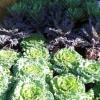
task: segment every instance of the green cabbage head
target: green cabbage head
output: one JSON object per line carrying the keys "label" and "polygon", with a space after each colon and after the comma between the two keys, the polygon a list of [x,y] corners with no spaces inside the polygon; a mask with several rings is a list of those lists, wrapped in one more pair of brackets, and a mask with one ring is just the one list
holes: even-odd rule
{"label": "green cabbage head", "polygon": [[44,37],[40,34],[39,33],[35,33],[30,37],[24,38],[22,42],[21,43],[22,48],[25,49],[29,48],[30,47],[39,47],[44,46],[44,41],[45,41]]}
{"label": "green cabbage head", "polygon": [[82,62],[81,63],[77,70],[78,74],[82,80],[83,82],[87,83],[91,82],[100,81],[100,62],[94,61],[90,60],[92,61],[86,60]]}
{"label": "green cabbage head", "polygon": [[23,79],[18,80],[18,82],[16,86],[12,95],[12,99],[10,100],[54,100],[52,93],[46,88],[46,86],[45,82],[42,81],[44,80],[39,79],[41,80],[35,80],[32,78],[28,77],[24,77]]}
{"label": "green cabbage head", "polygon": [[79,66],[79,61],[82,59],[80,55],[76,52],[75,51],[75,50],[64,48],[55,53],[53,60],[54,60],[54,69],[60,73],[63,72],[68,72],[70,70],[74,70],[75,68],[75,67]]}
{"label": "green cabbage head", "polygon": [[41,59],[47,60],[48,62],[49,58],[49,51],[44,47],[39,48],[37,47],[31,47],[27,49],[26,50],[24,53],[24,57],[31,60],[37,61]]}
{"label": "green cabbage head", "polygon": [[76,77],[75,76],[71,74],[67,74],[67,75],[58,76],[54,77],[54,79],[50,82],[52,83],[53,91],[55,98],[55,100],[93,100],[91,99],[86,99],[87,97],[85,92],[85,88],[81,81]]}
{"label": "green cabbage head", "polygon": [[28,60],[25,58],[20,58],[17,62],[17,63],[13,68],[13,72],[16,77],[31,76],[34,78],[36,77],[39,78],[37,77],[41,78],[39,77],[44,78],[45,78],[47,74],[48,75],[52,76],[52,72],[50,70],[48,66],[49,65],[41,62],[35,62]]}
{"label": "green cabbage head", "polygon": [[5,66],[11,67],[18,58],[18,53],[13,50],[9,49],[10,50],[0,50],[0,65]]}

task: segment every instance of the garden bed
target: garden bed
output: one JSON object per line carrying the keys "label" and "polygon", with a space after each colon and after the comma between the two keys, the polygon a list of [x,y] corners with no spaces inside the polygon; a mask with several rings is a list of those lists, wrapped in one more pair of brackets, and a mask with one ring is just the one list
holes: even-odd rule
{"label": "garden bed", "polygon": [[[16,1],[16,3],[8,8],[7,7],[8,14],[2,21],[0,24],[0,56],[1,76],[3,80],[0,78],[2,91],[0,91],[0,99],[3,100],[7,99],[8,100],[66,100],[100,100],[100,8],[96,6],[95,0],[91,1],[92,0],[85,0],[84,2],[80,0],[51,0],[53,1],[47,0],[41,0],[37,1],[33,0],[27,1],[29,0],[19,0],[21,1]],[[5,77],[6,75],[7,82],[3,87],[2,85],[5,81]]]}

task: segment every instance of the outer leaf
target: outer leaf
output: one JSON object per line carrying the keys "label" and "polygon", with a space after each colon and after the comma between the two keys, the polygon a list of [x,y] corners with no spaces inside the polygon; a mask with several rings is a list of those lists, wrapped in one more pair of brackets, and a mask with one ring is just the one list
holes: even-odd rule
{"label": "outer leaf", "polygon": [[45,48],[44,41],[44,37],[41,35],[37,33],[38,34],[35,34],[32,36],[24,39],[21,44],[23,48],[24,52],[24,57],[28,58],[29,59],[36,60],[45,59],[43,60],[48,60],[49,58],[49,51]]}

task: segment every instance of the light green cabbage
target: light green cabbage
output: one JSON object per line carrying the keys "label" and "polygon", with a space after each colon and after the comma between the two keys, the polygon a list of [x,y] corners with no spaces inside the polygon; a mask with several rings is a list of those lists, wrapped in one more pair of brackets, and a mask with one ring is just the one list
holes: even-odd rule
{"label": "light green cabbage", "polygon": [[55,98],[55,100],[92,100],[92,97],[88,97],[91,99],[86,99],[88,98],[85,92],[85,88],[81,81],[73,75],[72,74],[69,74],[65,75],[53,77],[55,78],[50,82],[52,83],[53,91]]}
{"label": "light green cabbage", "polygon": [[40,79],[38,80],[34,80],[34,79],[29,77],[25,77],[25,78],[19,80],[16,86],[12,95],[12,96],[11,100],[54,100],[52,93],[48,90],[44,81]]}
{"label": "light green cabbage", "polygon": [[34,60],[35,61],[43,59],[46,61],[48,61],[50,57],[49,54],[49,52],[46,48],[42,47],[41,48],[35,47],[31,47],[27,49],[26,50],[24,53],[24,57],[28,59]]}
{"label": "light green cabbage", "polygon": [[0,65],[5,66],[11,67],[18,58],[18,53],[13,50],[9,49],[10,50],[0,50]]}
{"label": "light green cabbage", "polygon": [[44,38],[41,34],[37,33],[38,34],[34,33],[32,36],[24,39],[21,44],[24,52],[23,54],[24,56],[25,57],[29,59],[36,60],[45,59],[43,60],[48,60],[49,58],[49,52],[47,48],[45,48],[44,42]]}
{"label": "light green cabbage", "polygon": [[45,41],[44,37],[40,34],[39,33],[35,33],[30,37],[24,38],[22,42],[21,43],[22,48],[25,49],[29,48],[30,47],[39,47],[44,46],[44,41]]}
{"label": "light green cabbage", "polygon": [[79,67],[79,62],[82,58],[78,53],[71,49],[64,48],[55,53],[53,60],[54,60],[54,69],[59,73],[68,72],[70,70],[74,70],[78,65]]}
{"label": "light green cabbage", "polygon": [[90,60],[89,62],[89,60],[85,60],[85,62],[83,59],[83,63],[82,61],[80,65],[77,69],[77,72],[80,77],[81,78],[83,82],[88,83],[98,81],[100,81],[100,62]]}
{"label": "light green cabbage", "polygon": [[49,64],[42,61],[40,62],[36,62],[29,60],[25,58],[20,58],[17,62],[15,66],[13,68],[13,72],[16,77],[31,76],[35,78],[39,78],[37,77],[41,78],[40,77],[45,79],[46,77],[47,76],[53,77],[52,76],[52,71],[50,71]]}

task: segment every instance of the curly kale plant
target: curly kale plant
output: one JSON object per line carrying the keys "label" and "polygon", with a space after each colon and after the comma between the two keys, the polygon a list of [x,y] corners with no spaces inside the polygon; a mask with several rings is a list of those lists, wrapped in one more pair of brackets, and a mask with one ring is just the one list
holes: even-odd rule
{"label": "curly kale plant", "polygon": [[89,98],[87,97],[85,92],[85,88],[81,81],[76,77],[71,74],[67,74],[67,75],[58,76],[54,77],[55,78],[51,81],[52,85],[55,98],[55,100],[92,100],[92,96],[91,99],[87,99]]}
{"label": "curly kale plant", "polygon": [[18,81],[17,85],[15,87],[14,91],[12,95],[11,100],[19,100],[17,99],[22,100],[54,100],[52,93],[50,92],[46,86],[46,83],[42,81],[44,80],[39,79],[41,80],[34,80],[33,78],[25,77],[19,80]]}
{"label": "curly kale plant", "polygon": [[26,50],[24,53],[24,57],[32,60],[37,61],[42,59],[47,60],[49,59],[49,53],[47,49],[43,47],[39,48],[36,48],[32,47],[27,49]]}
{"label": "curly kale plant", "polygon": [[89,61],[88,60],[81,62],[81,63],[77,70],[78,74],[83,81],[83,82],[87,83],[91,82],[100,81],[100,62],[93,61]]}
{"label": "curly kale plant", "polygon": [[34,62],[29,60],[25,58],[20,58],[17,62],[15,66],[13,68],[13,72],[16,77],[31,76],[34,78],[41,78],[45,79],[47,77],[45,76],[49,76],[52,77],[52,73],[49,68],[49,64],[45,63],[45,61],[38,62]]}
{"label": "curly kale plant", "polygon": [[11,76],[10,75],[10,71],[7,67],[1,66],[0,67],[0,100],[4,100],[3,99],[5,96],[6,91],[8,87],[8,85],[10,82]]}
{"label": "curly kale plant", "polygon": [[82,59],[80,55],[78,53],[71,49],[63,48],[65,49],[62,49],[55,53],[54,58],[53,56],[54,63],[54,67],[55,71],[62,72],[68,72],[70,70],[74,70],[78,65],[79,67],[79,63],[80,59]]}
{"label": "curly kale plant", "polygon": [[11,67],[18,58],[18,53],[13,50],[10,49],[6,50],[2,50],[4,49],[0,50],[0,65],[8,67]]}
{"label": "curly kale plant", "polygon": [[25,57],[32,60],[38,60],[43,59],[48,60],[49,58],[49,52],[45,47],[45,45],[44,40],[45,40],[43,36],[40,34],[33,34],[33,36],[23,39],[23,42],[22,40],[21,45],[23,49],[24,53],[23,52],[24,56]]}
{"label": "curly kale plant", "polygon": [[35,33],[31,36],[26,38],[25,37],[21,43],[22,48],[25,49],[29,48],[30,47],[35,47],[40,46],[38,47],[44,46],[44,42],[45,40],[43,36],[44,35],[42,35],[38,33]]}

